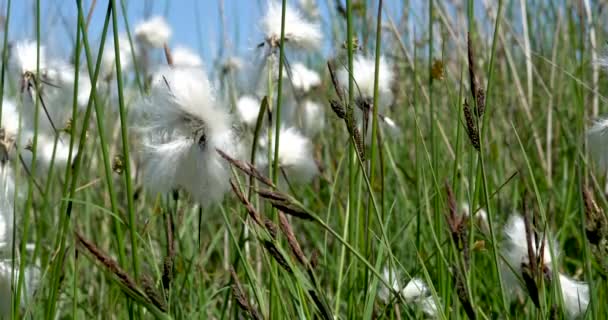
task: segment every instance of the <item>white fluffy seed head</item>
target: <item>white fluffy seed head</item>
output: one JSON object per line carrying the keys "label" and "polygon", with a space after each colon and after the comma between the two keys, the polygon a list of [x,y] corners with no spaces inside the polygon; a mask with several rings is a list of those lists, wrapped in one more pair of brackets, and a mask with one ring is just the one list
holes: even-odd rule
{"label": "white fluffy seed head", "polygon": [[300,63],[295,63],[291,68],[292,82],[295,89],[304,92],[308,92],[312,88],[319,86],[321,83],[321,79],[319,74],[315,71],[307,68],[304,64]]}
{"label": "white fluffy seed head", "polygon": [[[290,183],[308,183],[318,172],[318,168],[312,154],[312,144],[310,140],[304,136],[295,128],[291,127],[287,128],[281,128],[279,143],[278,161],[282,171],[286,174],[287,178]],[[274,155],[274,141],[268,147],[268,141],[265,136],[260,142],[261,147],[271,149],[271,155]],[[268,166],[273,164],[268,164],[267,160],[261,159],[258,163]],[[274,132],[272,138],[274,139]]]}
{"label": "white fluffy seed head", "polygon": [[[28,40],[24,40],[16,43],[11,54],[11,64],[15,67],[20,77],[29,72],[35,74],[37,70],[38,60],[38,46],[36,41]],[[39,64],[40,70],[45,70],[47,65],[46,54],[46,47],[40,44],[40,53]]]}
{"label": "white fluffy seed head", "polygon": [[565,275],[559,274],[560,284],[562,292],[562,296],[564,301],[564,306],[570,318],[575,318],[585,313],[589,302],[589,287],[587,283],[571,279]]}
{"label": "white fluffy seed head", "polygon": [[399,273],[390,269],[385,267],[382,276],[385,282],[389,283],[390,289],[383,284],[381,284],[378,292],[378,298],[385,304],[391,302],[392,296],[392,292],[400,292],[401,297],[405,302],[410,303],[421,310],[424,314],[430,317],[435,317],[438,312],[438,307],[434,299],[430,294],[430,291],[425,282],[419,278],[413,278],[404,286],[401,285],[399,281],[400,276]]}
{"label": "white fluffy seed head", "polygon": [[180,67],[202,67],[203,65],[201,57],[196,53],[189,48],[182,46],[176,46],[171,52],[173,60],[173,65]]}
{"label": "white fluffy seed head", "polygon": [[154,48],[162,48],[169,40],[171,36],[172,32],[170,27],[166,21],[162,16],[156,16],[149,19],[138,24],[135,28],[135,33],[136,37],[140,42],[146,46]]}
{"label": "white fluffy seed head", "polygon": [[320,132],[324,129],[325,125],[324,111],[322,106],[315,102],[306,99],[300,107],[302,108],[300,115],[301,119],[300,123],[305,134],[309,136],[313,136]]}
{"label": "white fluffy seed head", "polygon": [[[307,21],[296,9],[288,5],[285,9],[285,33],[284,33],[286,44],[297,48],[309,50],[316,50],[321,47],[322,35],[319,23]],[[273,47],[278,47],[281,37],[282,6],[280,2],[273,0],[269,0],[266,13],[262,20],[261,24],[268,43]]]}
{"label": "white fluffy seed head", "polygon": [[225,108],[216,102],[213,88],[204,71],[199,68],[167,68],[159,69],[154,78],[150,97],[143,100],[139,107],[139,116],[136,121],[142,141],[141,152],[144,163],[143,177],[146,184],[152,191],[165,192],[181,187],[190,193],[196,201],[203,205],[208,205],[220,200],[229,188],[230,171],[224,160],[219,156],[216,150],[220,149],[236,158],[240,155],[241,148],[232,129],[230,116]]}
{"label": "white fluffy seed head", "polygon": [[[121,66],[121,72],[127,72],[133,67],[133,55],[137,56],[139,54],[136,42],[133,43],[133,50],[131,50],[131,43],[130,43],[127,35],[123,33],[119,35],[119,55]],[[116,60],[114,41],[112,40],[106,43],[102,57],[100,69],[100,74],[103,80],[113,77],[116,72],[116,68],[115,64]]]}
{"label": "white fluffy seed head", "polygon": [[[509,218],[504,228],[504,239],[501,248],[501,253],[509,265],[503,263],[502,267],[504,271],[503,276],[506,284],[511,291],[520,292],[521,288],[519,279],[522,273],[522,264],[529,264],[528,248],[527,243],[524,219],[518,214],[512,214]],[[543,261],[544,266],[551,270],[551,265],[552,257],[549,243],[551,240],[554,250],[557,250],[557,243],[553,240],[549,234],[539,234],[540,238],[536,240],[539,242],[538,249],[534,240],[532,242],[533,252],[537,255],[541,257],[540,261]],[[540,248],[544,248],[542,253],[539,252]],[[557,257],[558,253],[554,251],[554,256]],[[544,237],[544,244],[540,242]]]}
{"label": "white fluffy seed head", "polygon": [[[375,69],[375,61],[373,57],[367,57],[359,55],[354,59],[352,76],[354,80],[356,94],[366,99],[371,99],[374,95]],[[394,74],[384,57],[380,57],[379,66],[378,83],[379,107],[381,111],[385,110],[392,102],[393,96],[391,89],[394,78]],[[338,80],[342,86],[348,87],[350,74],[347,69],[343,68],[337,73]]]}
{"label": "white fluffy seed head", "polygon": [[608,118],[597,120],[594,124],[587,132],[588,144],[591,157],[601,170],[605,171],[608,170]]}
{"label": "white fluffy seed head", "polygon": [[14,205],[13,207],[15,192],[15,187],[12,172],[9,166],[4,166],[0,167],[0,252],[12,249],[12,236],[14,213]]}
{"label": "white fluffy seed head", "polygon": [[402,297],[403,295],[404,300],[408,301],[412,301],[420,298],[424,296],[428,295],[429,291],[425,283],[422,279],[416,278],[412,278],[407,284],[401,291]]}
{"label": "white fluffy seed head", "polygon": [[20,116],[17,107],[16,103],[12,100],[5,97],[3,100],[1,126],[4,130],[5,135],[14,139],[17,136],[19,129]]}
{"label": "white fluffy seed head", "polygon": [[[55,148],[55,138],[41,133],[39,133],[37,138],[36,153],[36,174],[42,176],[47,175],[49,169],[52,161],[54,170],[62,170],[74,160],[77,153],[77,145],[73,148],[71,161],[69,161],[69,138],[64,135],[62,135],[61,139],[57,139]],[[33,154],[31,150],[25,150],[25,146],[33,147],[33,143],[34,133],[31,131],[22,131],[20,139],[21,143],[19,145],[22,158],[24,163],[28,168],[32,167]],[[54,160],[53,159],[53,155],[54,147],[55,149]]]}
{"label": "white fluffy seed head", "polygon": [[[12,305],[13,289],[17,284],[16,282],[19,277],[19,268],[18,263],[15,264],[15,268],[13,270],[13,262],[10,260],[0,260],[0,318],[10,318]],[[26,267],[24,270],[24,285],[22,288],[22,293],[20,306],[23,308],[30,302],[32,297],[37,288],[40,281],[40,272],[38,268],[34,267]],[[11,286],[11,278],[13,281],[13,286]]]}
{"label": "white fluffy seed head", "polygon": [[237,109],[240,120],[248,126],[252,127],[256,125],[259,112],[260,108],[260,102],[256,97],[246,95],[239,98],[237,102]]}

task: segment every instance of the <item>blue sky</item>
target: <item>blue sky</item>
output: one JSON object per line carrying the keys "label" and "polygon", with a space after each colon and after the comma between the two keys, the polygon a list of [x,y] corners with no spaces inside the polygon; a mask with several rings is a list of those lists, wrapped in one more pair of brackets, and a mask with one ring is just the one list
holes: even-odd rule
{"label": "blue sky", "polygon": [[[221,25],[220,0],[125,0],[129,22],[131,29],[147,15],[164,15],[174,30],[170,45],[183,45],[188,46],[199,52],[208,63],[217,56],[222,32]],[[225,33],[230,39],[227,49],[229,54],[244,55],[262,40],[258,20],[263,13],[263,8],[267,0],[223,0],[226,25]],[[57,54],[64,55],[71,51],[71,46],[76,24],[76,6],[74,0],[41,0],[43,39],[50,51]],[[24,38],[35,38],[34,27],[34,16],[35,0],[12,0],[11,21],[9,28],[9,40],[13,41]],[[91,41],[99,39],[107,6],[107,0],[98,0],[90,28]],[[334,6],[334,0],[318,0],[323,20],[328,21],[328,5]],[[402,1],[396,0],[389,0],[384,2],[388,12],[396,13]],[[7,0],[0,0],[0,8],[5,14]],[[85,11],[90,7],[91,0],[83,0]],[[122,17],[119,21],[121,31],[125,30]],[[293,5],[297,4],[297,0],[287,0]]]}

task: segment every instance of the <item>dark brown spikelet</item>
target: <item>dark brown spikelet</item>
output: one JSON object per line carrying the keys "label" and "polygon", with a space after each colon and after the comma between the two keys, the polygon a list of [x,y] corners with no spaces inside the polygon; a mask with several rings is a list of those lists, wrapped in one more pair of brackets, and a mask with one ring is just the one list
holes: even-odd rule
{"label": "dark brown spikelet", "polygon": [[167,44],[166,43],[163,45],[164,51],[164,52],[167,64],[170,66],[173,66],[174,64],[173,55],[172,57],[171,51]]}
{"label": "dark brown spikelet", "polygon": [[274,242],[267,240],[263,240],[262,243],[264,247],[268,252],[275,260],[279,265],[289,273],[293,273],[293,271],[289,265],[286,258],[283,255]]}
{"label": "dark brown spikelet", "polygon": [[249,215],[256,224],[261,227],[264,227],[264,223],[259,213],[247,199],[242,193],[237,186],[232,178],[229,181],[234,194],[235,194],[241,203],[245,206],[247,211]]}
{"label": "dark brown spikelet", "polygon": [[167,310],[167,306],[164,300],[156,289],[152,280],[148,275],[145,275],[140,278],[140,282],[144,292],[156,306],[158,306],[161,311],[166,312]]}
{"label": "dark brown spikelet", "polygon": [[247,296],[242,286],[236,273],[231,266],[230,271],[233,282],[232,289],[232,293],[239,307],[253,319],[258,320],[264,319],[255,308],[251,305]]}
{"label": "dark brown spikelet", "polygon": [[342,87],[340,86],[335,74],[334,69],[332,64],[329,60],[327,64],[331,80],[339,100],[341,101],[345,101],[344,94]]}
{"label": "dark brown spikelet", "polygon": [[272,206],[285,213],[305,220],[314,220],[314,217],[305,210],[291,201],[289,197],[282,193],[281,192],[264,189],[261,189],[256,191],[261,197],[271,202]]}
{"label": "dark brown spikelet", "polygon": [[471,94],[475,100],[476,108],[476,116],[481,117],[485,110],[485,94],[484,89],[481,88],[479,81],[476,75],[475,58],[475,53],[472,45],[472,41],[471,34],[467,32],[467,45],[468,67],[470,84]]}
{"label": "dark brown spikelet", "polygon": [[310,265],[312,269],[316,269],[319,264],[319,251],[316,249],[314,249],[309,260],[310,260]]}
{"label": "dark brown spikelet", "polygon": [[240,170],[246,174],[253,177],[264,184],[270,187],[275,187],[271,180],[266,177],[259,172],[255,167],[255,166],[247,162],[235,159],[230,156],[220,149],[216,149],[220,156]]}
{"label": "dark brown spikelet", "polygon": [[279,217],[280,227],[283,233],[287,239],[290,249],[291,247],[292,252],[300,264],[308,268],[309,264],[307,259],[303,252],[299,243],[296,238],[292,228],[286,216],[281,212],[279,212]]}
{"label": "dark brown spikelet", "polygon": [[333,99],[329,101],[332,109],[338,118],[343,119],[345,119],[346,115],[346,112],[344,106],[338,101]]}
{"label": "dark brown spikelet", "polygon": [[278,229],[279,229],[275,223],[269,219],[265,218],[264,219],[264,226],[269,233],[273,239],[276,239],[278,233]]}
{"label": "dark brown spikelet", "polygon": [[600,268],[602,277],[608,278],[608,220],[603,209],[599,207],[595,201],[592,193],[587,187],[583,187],[583,197],[585,208],[585,228],[586,237],[590,245],[592,253]]}
{"label": "dark brown spikelet", "polygon": [[319,296],[316,291],[313,290],[309,290],[308,292],[312,299],[315,304],[321,313],[322,319],[329,320],[333,320],[334,318],[331,312],[329,307]]}
{"label": "dark brown spikelet", "polygon": [[468,295],[467,290],[466,283],[463,277],[458,270],[454,275],[455,287],[457,295],[469,319],[474,320],[476,319],[476,314]]}
{"label": "dark brown spikelet", "polygon": [[480,150],[480,146],[479,133],[477,129],[476,123],[467,100],[466,99],[463,106],[463,110],[468,137],[473,147],[478,151]]}
{"label": "dark brown spikelet", "polygon": [[540,309],[540,303],[539,292],[537,284],[535,279],[534,272],[531,268],[529,264],[521,263],[521,269],[522,277],[528,294],[536,307]]}
{"label": "dark brown spikelet", "polygon": [[163,262],[163,271],[162,278],[163,288],[168,291],[170,288],[171,283],[173,279],[173,270],[175,256],[176,252],[175,253],[174,230],[173,217],[171,213],[168,213],[166,217],[166,231],[167,251],[166,256]]}
{"label": "dark brown spikelet", "polygon": [[360,157],[362,162],[364,162],[366,158],[365,151],[365,147],[363,139],[360,132],[357,127],[353,127],[352,130],[353,137],[355,142],[356,150]]}
{"label": "dark brown spikelet", "polygon": [[75,234],[77,238],[79,244],[83,247],[100,263],[107,268],[109,272],[113,274],[125,285],[130,289],[134,291],[138,291],[136,283],[118,264],[115,260],[107,255],[103,252],[96,246],[92,243],[87,240],[81,235],[77,231]]}
{"label": "dark brown spikelet", "polygon": [[459,251],[462,252],[466,267],[468,268],[470,258],[470,254],[467,236],[468,234],[467,225],[467,217],[463,215],[462,216],[457,213],[456,200],[452,188],[448,181],[446,181],[445,186],[447,197],[448,212],[446,216],[447,223],[450,230],[451,236]]}

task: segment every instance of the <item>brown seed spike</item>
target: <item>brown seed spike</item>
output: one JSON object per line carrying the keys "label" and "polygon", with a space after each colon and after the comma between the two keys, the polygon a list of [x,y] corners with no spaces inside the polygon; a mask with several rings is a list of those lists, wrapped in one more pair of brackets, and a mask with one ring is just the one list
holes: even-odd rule
{"label": "brown seed spike", "polygon": [[473,147],[478,151],[480,150],[480,146],[479,133],[476,126],[474,117],[466,99],[463,106],[463,111],[465,119],[466,127],[468,136]]}
{"label": "brown seed spike", "polygon": [[290,247],[293,253],[297,259],[299,263],[306,267],[309,265],[308,261],[303,252],[299,243],[296,238],[292,228],[286,216],[281,212],[279,212],[279,217],[280,227],[283,233],[287,239]]}

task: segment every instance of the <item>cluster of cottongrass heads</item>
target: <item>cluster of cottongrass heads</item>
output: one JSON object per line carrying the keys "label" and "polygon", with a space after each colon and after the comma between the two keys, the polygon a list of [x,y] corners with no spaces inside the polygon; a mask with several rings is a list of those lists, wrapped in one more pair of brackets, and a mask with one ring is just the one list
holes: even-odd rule
{"label": "cluster of cottongrass heads", "polygon": [[[253,54],[255,63],[244,66],[236,56],[226,59],[217,78],[194,51],[182,45],[169,47],[172,29],[162,17],[153,17],[136,25],[133,38],[124,33],[117,34],[121,71],[124,77],[141,84],[140,91],[128,87],[130,138],[136,150],[130,163],[114,164],[117,172],[122,165],[138,168],[131,177],[156,200],[181,190],[191,198],[178,200],[203,210],[222,202],[231,189],[246,207],[256,234],[272,257],[288,272],[296,273],[275,242],[278,228],[273,221],[264,220],[233,179],[234,165],[265,185],[254,190],[283,212],[315,221],[314,216],[287,194],[297,185],[308,184],[321,174],[315,140],[327,132],[329,119],[345,119],[349,133],[364,147],[371,143],[372,107],[376,103],[381,132],[388,131],[391,138],[402,132],[391,116],[395,99],[394,83],[400,81],[390,58],[371,55],[358,50],[354,53],[353,70],[347,69],[344,54],[340,53],[330,61],[331,82],[341,101],[330,105],[319,97],[327,76],[308,62],[307,54],[319,54],[323,44],[320,16],[314,1],[301,0],[299,9],[270,0],[259,26],[264,34]],[[88,72],[77,69],[66,59],[49,56],[46,47],[28,39],[12,45],[9,68],[15,96],[3,100],[0,139],[0,317],[10,315],[14,288],[20,270],[24,270],[25,287],[20,298],[22,308],[34,298],[40,279],[40,267],[35,263],[19,269],[21,259],[13,253],[14,224],[25,197],[15,189],[15,167],[17,163],[33,181],[50,179],[53,168],[64,171],[81,151],[69,144],[72,121],[89,107],[92,88]],[[531,223],[525,215],[513,214],[504,225],[500,247],[502,278],[513,297],[530,298],[539,309],[539,291],[544,282],[558,283],[565,311],[571,319],[585,314],[590,301],[589,285],[559,271],[560,245],[544,227]],[[412,277],[405,281],[401,271],[387,266],[376,277],[382,280],[375,300],[386,308],[403,302],[416,313],[431,318],[441,317],[449,306],[436,295],[431,278]],[[458,211],[452,198],[447,219],[454,242],[466,239],[466,223],[472,218],[484,236],[490,236],[489,216],[483,208],[473,211],[464,203]],[[118,106],[118,91],[112,84],[117,75],[114,42],[109,42],[100,59],[100,78],[95,88],[108,99],[108,106]],[[602,169],[608,169],[608,120],[600,120],[588,134],[592,154]],[[288,219],[280,212],[280,226],[297,261],[307,269],[311,287],[319,286],[312,272],[314,263],[304,256]],[[249,300],[233,272],[234,290],[240,307],[255,319],[259,316],[254,299]],[[351,114],[347,115],[345,94],[352,79],[356,100]],[[457,285],[466,287],[462,271],[454,264],[449,271]],[[470,260],[470,247],[457,249],[467,272]],[[313,296],[321,312],[327,312],[324,297]],[[102,252],[79,236],[81,242],[99,257]],[[223,77],[229,77],[237,83],[237,88],[226,88]],[[120,270],[127,285],[137,285]],[[110,117],[117,117],[118,108],[109,108]],[[462,294],[462,304],[471,303]],[[79,91],[73,92],[76,83]]]}

